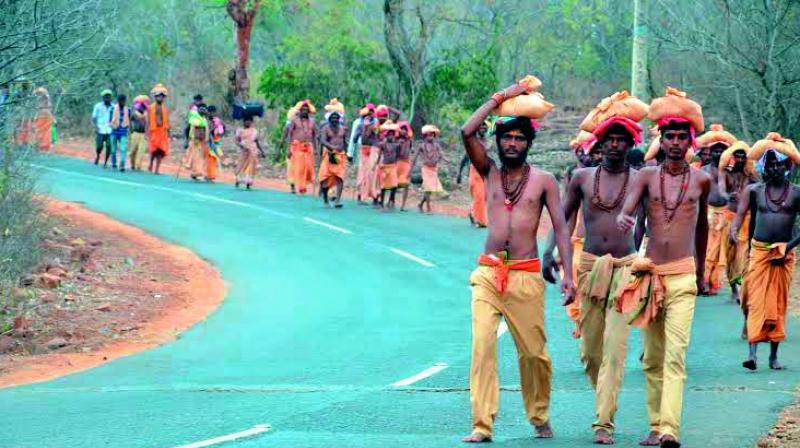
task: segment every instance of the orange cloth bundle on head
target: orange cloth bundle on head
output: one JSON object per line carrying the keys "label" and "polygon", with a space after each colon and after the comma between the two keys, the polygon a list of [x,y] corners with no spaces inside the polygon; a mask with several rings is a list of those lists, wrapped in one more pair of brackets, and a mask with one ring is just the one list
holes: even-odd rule
{"label": "orange cloth bundle on head", "polygon": [[697,147],[709,147],[718,144],[723,144],[728,147],[734,144],[737,140],[735,136],[729,132],[726,131],[721,124],[713,124],[709,126],[709,131],[697,138]]}
{"label": "orange cloth bundle on head", "polygon": [[325,112],[336,112],[340,114],[340,115],[344,115],[345,109],[343,104],[336,98],[332,98],[328,104],[324,106]]}
{"label": "orange cloth bundle on head", "polygon": [[638,98],[630,95],[627,91],[623,90],[603,99],[585,118],[581,124],[580,129],[597,135],[597,130],[603,126],[604,122],[616,117],[622,117],[637,123],[648,116],[649,106]]}
{"label": "orange cloth bundle on head", "polygon": [[434,134],[438,137],[441,133],[440,129],[436,126],[435,125],[427,124],[422,127],[421,132],[422,136],[429,134]]}
{"label": "orange cloth bundle on head", "polygon": [[536,119],[542,118],[554,109],[555,105],[544,100],[544,96],[536,90],[541,86],[541,81],[531,75],[529,75],[519,81],[519,84],[527,88],[527,93],[508,99],[498,106],[492,113],[499,116],[526,117]]}
{"label": "orange cloth bundle on head", "polygon": [[163,84],[159,83],[158,83],[151,89],[151,94],[154,96],[161,94],[165,96],[168,96],[168,90]]}
{"label": "orange cloth bundle on head", "polygon": [[305,100],[300,101],[292,108],[299,112],[300,110],[303,106],[307,106],[310,114],[316,114],[317,110],[313,104],[309,99],[305,99]]}
{"label": "orange cloth bundle on head", "polygon": [[658,124],[660,127],[671,119],[682,119],[687,121],[691,126],[695,132],[704,132],[704,121],[702,111],[702,107],[697,103],[688,98],[686,93],[671,87],[667,87],[664,97],[656,98],[651,102],[648,117],[652,121]]}
{"label": "orange cloth bundle on head", "polygon": [[582,130],[580,130],[578,134],[574,139],[570,141],[570,146],[573,151],[577,151],[582,148],[584,151],[589,152],[597,141],[597,139],[593,133]]}
{"label": "orange cloth bundle on head", "polygon": [[789,158],[795,165],[800,165],[800,155],[793,141],[783,137],[778,132],[770,132],[765,138],[756,142],[753,146],[748,156],[751,160],[756,161],[760,160],[767,150],[773,150],[778,152]]}
{"label": "orange cloth bundle on head", "polygon": [[734,155],[737,151],[743,151],[748,158],[745,167],[745,171],[751,174],[755,174],[755,165],[753,160],[748,157],[751,151],[750,147],[744,141],[737,141],[724,151],[720,158],[719,169],[721,171],[733,166],[735,162]]}

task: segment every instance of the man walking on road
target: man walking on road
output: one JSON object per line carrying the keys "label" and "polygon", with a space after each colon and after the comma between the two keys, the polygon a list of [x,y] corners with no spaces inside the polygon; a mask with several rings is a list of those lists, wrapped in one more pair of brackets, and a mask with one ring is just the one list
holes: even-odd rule
{"label": "man walking on road", "polygon": [[96,154],[95,165],[99,164],[100,157],[105,147],[105,153],[104,168],[107,164],[112,151],[111,144],[111,136],[112,130],[110,122],[113,105],[112,102],[112,93],[110,89],[106,89],[101,92],[102,101],[96,104],[93,109],[92,117],[92,121],[95,131]]}
{"label": "man walking on road", "polygon": [[687,98],[685,93],[668,87],[666,96],[652,101],[648,116],[659,127],[661,150],[667,159],[660,165],[644,167],[635,178],[617,221],[619,230],[629,232],[636,223],[635,210],[645,203],[650,238],[643,258],[635,260],[631,269],[637,278],[624,288],[618,300],[618,307],[622,312],[637,311],[633,323],[643,328],[644,343],[643,368],[646,380],[648,414],[650,421],[650,434],[639,443],[644,446],[679,447],[679,433],[683,403],[683,390],[686,378],[685,359],[690,339],[696,296],[703,277],[708,232],[707,199],[710,188],[710,177],[702,171],[689,166],[685,156],[694,142],[695,133],[704,130],[701,106]]}
{"label": "man walking on road", "polygon": [[[616,310],[616,299],[620,291],[630,280],[630,269],[644,232],[644,216],[638,214],[636,232],[621,237],[615,223],[630,185],[635,179],[638,173],[626,164],[628,150],[642,141],[642,129],[638,123],[647,113],[648,106],[624,91],[604,100],[605,109],[597,108],[592,113],[596,119],[582,127],[596,136],[604,157],[599,166],[574,171],[566,192],[564,206],[565,218],[574,227],[577,211],[581,208],[585,232],[585,242],[578,266],[576,300],[569,308],[575,308],[571,316],[576,321],[581,340],[581,359],[590,382],[596,391],[596,420],[592,426],[597,444],[613,445],[614,418],[617,408],[617,399],[623,378],[629,331],[627,317]],[[558,269],[553,256],[555,240],[552,236],[544,257],[544,279],[554,284]],[[630,115],[631,107],[616,113],[615,104],[638,102],[638,114]]]}
{"label": "man walking on road", "polygon": [[[544,322],[544,288],[537,244],[537,231],[542,212],[545,207],[552,219],[560,252],[566,264],[571,264],[569,236],[560,201],[558,183],[553,175],[527,164],[526,159],[536,132],[535,119],[545,115],[549,109],[528,112],[530,116],[501,117],[495,124],[495,133],[501,164],[499,168],[486,155],[486,148],[478,134],[481,126],[491,112],[504,103],[532,90],[521,82],[496,93],[474,113],[462,130],[463,143],[472,163],[486,182],[489,220],[488,235],[484,250],[470,279],[472,290],[472,364],[470,374],[470,399],[472,407],[472,433],[462,440],[468,443],[491,442],[493,425],[499,403],[499,382],[497,372],[497,329],[502,315],[517,346],[522,393],[528,419],[535,428],[536,438],[553,438],[549,413],[552,366],[546,346]],[[572,301],[572,277],[567,271],[561,287],[566,304]]]}

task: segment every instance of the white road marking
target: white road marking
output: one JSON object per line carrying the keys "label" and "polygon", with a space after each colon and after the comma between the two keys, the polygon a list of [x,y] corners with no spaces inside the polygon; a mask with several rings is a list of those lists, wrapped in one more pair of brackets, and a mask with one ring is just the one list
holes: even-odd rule
{"label": "white road marking", "polygon": [[396,248],[390,247],[389,249],[396,254],[403,257],[422,265],[428,267],[436,267],[436,265],[428,261],[418,257],[414,255]]}
{"label": "white road marking", "polygon": [[243,431],[202,441],[180,446],[175,448],[200,448],[207,447],[224,443],[241,439],[253,437],[267,432],[272,429],[270,425],[266,424],[262,424],[256,425],[253,428]]}
{"label": "white road marking", "polygon": [[325,222],[316,220],[308,217],[302,218],[307,222],[315,224],[344,234],[352,234],[352,232],[346,229],[326,223]]}
{"label": "white road marking", "polygon": [[61,169],[44,166],[36,164],[31,164],[31,166],[51,171],[78,177],[86,178],[104,182],[141,188],[146,188],[169,192],[174,194],[223,203],[238,206],[255,210],[281,217],[290,218],[291,215],[255,205],[237,201],[230,200],[207,194],[186,191],[160,186],[115,179],[111,179],[103,177],[84,174]]}
{"label": "white road marking", "polygon": [[505,321],[501,321],[498,327],[497,332],[497,337],[498,339],[509,330],[506,322]]}
{"label": "white road marking", "polygon": [[391,387],[403,387],[408,386],[436,374],[449,367],[446,363],[437,363],[431,367],[420,372],[410,377],[401,380],[391,384]]}

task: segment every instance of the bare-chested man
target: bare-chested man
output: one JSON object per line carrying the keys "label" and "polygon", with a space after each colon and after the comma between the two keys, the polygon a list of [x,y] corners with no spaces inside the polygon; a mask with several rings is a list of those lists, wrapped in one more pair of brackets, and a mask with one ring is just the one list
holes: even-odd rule
{"label": "bare-chested man", "polygon": [[[643,369],[646,377],[647,407],[650,423],[650,434],[639,444],[646,446],[678,447],[684,385],[686,377],[685,358],[689,343],[696,296],[703,278],[708,231],[707,202],[711,180],[703,171],[689,166],[685,156],[693,144],[694,129],[702,129],[702,115],[700,106],[673,90],[668,88],[667,97],[655,99],[651,105],[649,118],[659,124],[661,149],[666,158],[662,165],[643,168],[634,180],[617,221],[620,231],[629,232],[636,222],[634,212],[640,204],[645,205],[649,231],[649,239],[644,258],[635,261],[631,269],[638,277],[624,289],[618,301],[621,311],[639,310],[633,323],[643,328],[644,342]],[[694,111],[685,117],[678,114],[687,110]]]}
{"label": "bare-chested man", "polygon": [[724,211],[728,202],[720,192],[718,184],[720,158],[723,153],[730,145],[725,142],[719,141],[703,148],[708,150],[711,160],[709,164],[703,165],[702,170],[711,177],[711,185],[708,198],[709,214],[709,233],[706,260],[705,275],[702,287],[698,294],[703,295],[716,295],[721,286],[719,278],[721,273],[725,268],[727,261],[723,247],[723,240],[728,237],[724,230],[728,229]]}
{"label": "bare-chested man", "polygon": [[316,138],[316,124],[311,115],[317,112],[314,107],[307,99],[297,105],[298,112],[285,129],[283,143],[289,145],[288,156],[291,160],[292,178],[295,187],[300,194],[305,194],[307,190],[307,184],[314,182],[314,162]]}
{"label": "bare-chested man", "polygon": [[[615,123],[600,131],[597,143],[604,156],[599,167],[579,169],[574,172],[566,192],[564,206],[565,217],[573,227],[578,209],[582,210],[582,218],[585,230],[585,241],[577,271],[576,301],[569,308],[576,308],[576,320],[581,339],[581,358],[587,375],[596,392],[596,420],[592,426],[597,444],[613,445],[614,417],[617,407],[617,398],[623,378],[629,331],[627,317],[617,311],[615,300],[617,293],[630,280],[630,267],[635,257],[644,229],[644,215],[637,220],[637,232],[621,236],[616,226],[616,218],[620,212],[629,187],[638,173],[626,164],[628,150],[641,140],[641,128],[633,121],[628,119],[628,127]],[[544,256],[544,279],[555,284],[557,268],[553,255],[555,242],[551,234],[550,242]],[[623,120],[622,116],[610,119]]]}
{"label": "bare-chested man", "polygon": [[344,181],[347,171],[347,149],[348,129],[341,124],[342,114],[336,110],[327,114],[327,124],[320,130],[320,143],[322,147],[322,151],[319,175],[320,188],[325,207],[329,206],[329,189],[335,188],[334,208],[342,208],[341,200]]}
{"label": "bare-chested man", "polygon": [[397,160],[399,152],[403,144],[398,140],[399,128],[397,124],[392,123],[390,124],[384,124],[381,128],[383,139],[379,142],[377,146],[380,151],[378,162],[378,166],[381,191],[379,204],[380,208],[384,208],[385,204],[386,194],[389,193],[388,210],[393,210],[395,206],[395,199],[398,186]]}
{"label": "bare-chested man", "polygon": [[397,158],[398,190],[402,190],[402,195],[400,211],[405,212],[409,189],[411,181],[411,151],[413,143],[413,131],[410,125],[407,121],[402,121],[398,123],[400,131],[399,138],[401,145],[398,151]]}
{"label": "bare-chested man", "polygon": [[[497,328],[503,316],[517,347],[523,398],[528,419],[535,428],[536,437],[548,438],[553,436],[549,413],[552,366],[546,347],[544,320],[544,281],[540,275],[541,267],[538,257],[537,232],[543,208],[552,216],[558,248],[567,264],[571,263],[569,236],[560,201],[557,181],[551,174],[527,164],[526,158],[536,133],[533,119],[525,117],[502,117],[495,123],[495,135],[501,166],[497,167],[487,156],[486,149],[477,134],[484,120],[501,103],[526,91],[525,87],[515,84],[497,93],[474,113],[462,130],[464,145],[473,165],[486,182],[489,220],[488,233],[483,255],[479,258],[479,267],[471,274],[472,298],[472,364],[470,376],[470,399],[472,406],[472,433],[462,441],[472,443],[491,441],[493,424],[499,405],[499,385],[497,373]],[[572,301],[572,274],[566,273],[561,286],[566,305]]]}
{"label": "bare-chested man", "polygon": [[737,215],[731,227],[730,238],[738,241],[739,232],[749,211],[754,222],[749,265],[744,278],[742,305],[746,315],[746,329],[749,345],[749,355],[742,367],[753,370],[757,369],[757,344],[763,342],[770,342],[769,368],[777,370],[785,369],[778,361],[778,349],[780,342],[785,341],[785,323],[789,292],[795,266],[796,254],[794,250],[800,243],[800,236],[792,237],[794,224],[800,212],[800,189],[789,182],[788,177],[794,165],[800,163],[800,155],[792,142],[772,132],[767,138],[756,143],[753,148],[752,158],[757,158],[759,171],[765,181],[747,187],[741,196]]}
{"label": "bare-chested man", "polygon": [[[722,155],[719,168],[718,187],[722,195],[727,201],[727,208],[723,210],[728,229],[735,217],[738,207],[739,198],[744,192],[747,186],[757,182],[755,174],[748,169],[747,156],[749,147],[741,141],[740,143],[730,147]],[[722,238],[723,249],[726,255],[726,274],[732,293],[731,300],[739,304],[740,298],[739,287],[746,269],[749,256],[749,219],[746,219],[747,224],[741,228],[738,238],[735,243],[727,238]]]}
{"label": "bare-chested man", "polygon": [[[420,212],[432,213],[432,208],[431,199],[434,194],[442,194],[444,190],[441,184],[438,173],[438,163],[444,159],[444,155],[439,140],[440,131],[438,127],[431,125],[424,125],[421,131],[422,135],[422,141],[418,143],[412,163],[412,171],[418,159],[422,159],[422,168],[421,166],[423,196],[418,206]],[[427,203],[427,209],[424,208]]]}

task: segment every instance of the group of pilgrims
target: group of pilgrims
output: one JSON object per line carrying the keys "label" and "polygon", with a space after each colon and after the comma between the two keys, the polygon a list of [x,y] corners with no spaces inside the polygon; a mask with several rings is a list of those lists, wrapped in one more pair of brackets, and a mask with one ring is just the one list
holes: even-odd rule
{"label": "group of pilgrims", "polygon": [[[595,393],[596,419],[591,425],[595,444],[613,444],[618,396],[621,386],[631,325],[642,329],[644,351],[640,359],[646,380],[648,430],[640,446],[679,447],[686,370],[685,365],[697,295],[716,295],[724,277],[743,313],[748,352],[743,368],[758,369],[757,344],[770,343],[768,368],[782,371],[777,348],[784,339],[788,297],[800,236],[793,237],[794,222],[800,210],[800,191],[788,179],[800,157],[793,142],[772,131],[751,146],[714,123],[706,133],[702,108],[684,92],[671,88],[648,104],[624,91],[606,97],[586,116],[572,145],[577,165],[568,171],[564,192],[553,175],[526,162],[541,121],[554,107],[539,91],[542,82],[531,75],[490,96],[461,129],[473,199],[471,218],[476,226],[488,228],[485,246],[469,279],[472,292],[472,358],[469,382],[473,429],[463,442],[491,442],[499,401],[496,334],[502,316],[517,347],[524,408],[538,438],[554,437],[549,414],[552,368],[546,344],[544,320],[544,282],[559,283],[565,310],[574,323],[573,335],[580,339],[580,358]],[[287,147],[287,177],[293,194],[306,194],[318,184],[323,204],[341,208],[348,163],[359,158],[355,195],[358,202],[392,210],[400,192],[400,210],[405,210],[412,170],[420,158],[423,194],[418,208],[430,212],[432,196],[442,192],[437,165],[444,159],[437,126],[422,126],[422,139],[415,144],[413,129],[398,110],[385,105],[364,104],[349,129],[345,123],[345,106],[334,97],[324,108],[324,120],[317,126],[315,105],[305,99],[288,110],[281,144]],[[134,153],[146,147],[151,156],[149,169],[158,174],[161,161],[169,152],[169,117],[164,102],[169,92],[160,83],[152,90],[153,104],[147,96],[135,98],[132,112],[127,112],[123,96],[113,105],[108,90],[96,108],[97,164],[107,139],[113,148],[126,145],[120,137],[129,125]],[[197,96],[188,114],[187,153],[182,163],[193,179],[215,180],[224,124]],[[235,185],[251,188],[263,152],[252,116],[246,115],[234,138],[239,151]],[[540,260],[536,234],[545,208],[552,227]],[[632,157],[644,140],[644,119],[656,124],[650,131],[652,141],[642,157]],[[499,164],[488,153],[495,145]],[[141,164],[131,159],[131,168],[140,169]],[[124,169],[124,148],[119,166]]]}
{"label": "group of pilgrims", "polygon": [[[318,125],[316,117],[317,110],[310,100],[301,100],[287,112],[281,147],[286,149],[286,175],[292,194],[305,194],[319,186],[319,194],[325,206],[341,208],[348,163],[359,158],[357,182],[354,188],[358,203],[392,210],[396,207],[397,193],[401,193],[400,210],[405,212],[412,172],[417,162],[421,160],[422,196],[417,208],[422,212],[432,212],[431,198],[444,192],[438,173],[438,165],[443,159],[439,127],[429,124],[421,128],[422,139],[414,144],[414,133],[408,121],[400,120],[402,112],[389,106],[369,103],[361,109],[350,130],[345,123],[345,107],[336,97],[324,106],[324,118]],[[105,152],[103,167],[111,160],[111,167],[124,172],[128,154],[132,170],[142,170],[141,159],[146,152],[150,153],[149,171],[159,175],[162,160],[170,153],[170,118],[165,102],[169,91],[161,83],[152,88],[151,96],[141,95],[134,98],[133,107],[128,107],[126,95],[119,95],[114,103],[112,92],[107,89],[101,92],[102,101],[95,105],[92,116],[95,132],[96,166]],[[215,107],[204,103],[202,95],[196,95],[189,107],[184,135],[186,152],[179,166],[194,180],[216,181],[223,157],[222,142],[226,128]],[[245,110],[233,137],[239,153],[235,170],[235,187],[253,188],[260,159],[266,156],[260,141],[259,132],[254,123],[255,114]]]}
{"label": "group of pilgrims", "polygon": [[[753,371],[759,367],[757,348],[759,343],[770,343],[768,368],[782,371],[777,349],[785,337],[785,319],[799,236],[793,236],[794,223],[800,210],[800,190],[789,181],[800,154],[792,141],[772,131],[751,146],[714,123],[706,133],[702,107],[682,91],[668,87],[664,96],[646,103],[622,90],[602,100],[585,118],[572,145],[578,164],[569,172],[563,192],[553,174],[529,165],[526,159],[542,119],[554,108],[539,91],[541,82],[531,75],[492,95],[471,117],[462,130],[463,142],[473,169],[483,182],[488,232],[484,249],[469,280],[472,291],[472,360],[470,374],[472,432],[462,440],[470,443],[491,442],[499,397],[496,332],[502,316],[517,347],[524,408],[538,438],[554,437],[549,414],[552,368],[546,345],[544,318],[544,282],[559,283],[566,312],[574,323],[573,336],[580,338],[580,357],[595,394],[596,419],[591,425],[594,444],[614,444],[614,421],[625,365],[630,326],[640,327],[643,339],[642,367],[646,380],[647,433],[639,443],[643,446],[679,447],[687,353],[697,296],[718,294],[724,273],[734,301],[740,303],[745,323],[742,337],[748,340],[748,354],[742,366]],[[538,256],[537,231],[545,207],[553,224],[541,260]],[[482,130],[487,117],[499,116],[491,127],[500,164],[487,155],[488,146]],[[644,119],[654,123],[646,152],[633,149],[644,141]]]}

